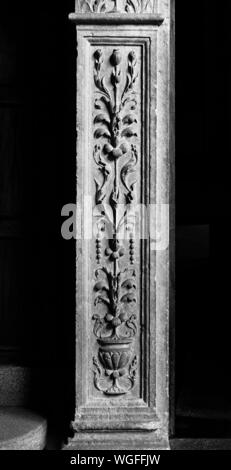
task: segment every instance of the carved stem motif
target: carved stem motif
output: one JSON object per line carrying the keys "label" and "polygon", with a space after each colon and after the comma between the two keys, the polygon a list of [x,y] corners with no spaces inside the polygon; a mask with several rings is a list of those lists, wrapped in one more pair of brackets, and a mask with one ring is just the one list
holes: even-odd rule
{"label": "carved stem motif", "polygon": [[[127,73],[124,87],[121,83],[121,69],[122,57],[119,49],[114,49],[109,58],[109,62],[112,69],[107,80],[108,85],[105,84],[106,80],[101,71],[104,60],[102,52],[99,48],[94,54],[94,81],[96,89],[95,107],[97,111],[93,121],[96,126],[94,133],[95,143],[93,151],[93,158],[102,177],[102,183],[95,179],[96,190],[95,201],[98,208],[98,230],[107,230],[108,242],[104,254],[104,263],[99,266],[95,272],[96,282],[94,288],[96,294],[94,303],[98,312],[93,314],[94,326],[94,333],[100,345],[98,359],[93,357],[95,387],[106,394],[115,395],[127,392],[133,388],[135,382],[137,358],[135,356],[130,364],[132,342],[137,330],[136,321],[136,270],[128,267],[120,271],[119,260],[126,255],[126,244],[122,244],[120,234],[121,229],[125,227],[129,228],[129,207],[134,199],[134,188],[136,181],[129,181],[131,174],[135,172],[135,168],[138,160],[138,153],[134,140],[137,135],[134,128],[137,122],[136,111],[137,104],[134,86],[137,78],[136,69],[137,61],[135,51],[130,51],[127,58]],[[128,255],[129,263],[134,264],[134,255],[135,251],[134,240],[130,232]],[[107,388],[101,386],[102,373],[99,361],[103,367],[105,374],[113,384]],[[102,244],[97,240],[97,262],[100,263],[102,256]],[[118,204],[125,203],[123,214],[118,215]],[[98,304],[104,305],[103,312],[97,308]],[[119,383],[123,376],[123,386]],[[109,204],[104,203],[107,199]]]}

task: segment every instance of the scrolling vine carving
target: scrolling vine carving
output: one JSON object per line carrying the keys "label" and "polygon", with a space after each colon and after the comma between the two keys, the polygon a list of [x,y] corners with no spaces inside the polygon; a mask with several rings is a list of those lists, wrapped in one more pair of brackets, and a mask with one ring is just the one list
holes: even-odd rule
{"label": "scrolling vine carving", "polygon": [[[94,81],[96,89],[96,95],[94,103],[96,114],[93,120],[95,127],[94,135],[95,143],[93,151],[93,158],[101,176],[101,183],[95,178],[96,191],[95,196],[96,205],[100,207],[98,230],[107,231],[108,237],[108,243],[104,253],[105,264],[100,264],[102,260],[102,245],[98,237],[96,241],[96,256],[99,266],[95,272],[96,281],[94,286],[95,298],[94,305],[103,304],[105,308],[93,314],[94,326],[93,330],[99,345],[98,359],[95,355],[93,359],[94,369],[94,384],[97,389],[102,391],[106,394],[116,395],[125,393],[132,389],[135,383],[137,363],[137,356],[132,357],[132,342],[137,331],[136,298],[136,270],[128,266],[121,270],[118,261],[126,255],[126,246],[121,241],[120,232],[125,226],[129,231],[129,248],[128,252],[130,264],[134,264],[135,245],[130,222],[130,206],[134,199],[134,191],[136,180],[130,181],[130,175],[134,174],[138,159],[138,153],[135,141],[137,134],[137,100],[135,86],[138,75],[136,71],[137,59],[135,52],[131,50],[127,57],[127,70],[125,84],[121,83],[122,77],[121,69],[122,59],[120,50],[114,49],[109,58],[111,70],[106,78],[103,74],[102,69],[104,58],[101,49],[97,49],[94,54]],[[105,388],[101,384],[103,375],[109,377],[110,386]],[[118,205],[122,202],[126,203],[123,213],[119,215]],[[105,204],[105,200],[109,200],[109,204]],[[102,365],[104,369],[104,375],[101,369]],[[124,381],[119,381],[122,376]]]}

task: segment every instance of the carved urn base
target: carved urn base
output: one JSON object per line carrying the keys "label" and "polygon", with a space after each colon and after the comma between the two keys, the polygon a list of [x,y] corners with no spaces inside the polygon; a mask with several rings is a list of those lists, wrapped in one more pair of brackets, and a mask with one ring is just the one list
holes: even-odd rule
{"label": "carved urn base", "polygon": [[[130,361],[132,354],[132,339],[128,338],[123,339],[113,338],[98,339],[99,346],[100,344],[98,355],[100,363],[99,365],[97,358],[95,356],[93,360],[95,368],[95,387],[107,395],[118,395],[125,394],[133,388],[135,383],[137,364],[137,359],[135,355],[131,361]],[[103,384],[105,378],[109,378],[110,386],[106,388]],[[101,369],[100,365],[104,367],[104,375]]]}

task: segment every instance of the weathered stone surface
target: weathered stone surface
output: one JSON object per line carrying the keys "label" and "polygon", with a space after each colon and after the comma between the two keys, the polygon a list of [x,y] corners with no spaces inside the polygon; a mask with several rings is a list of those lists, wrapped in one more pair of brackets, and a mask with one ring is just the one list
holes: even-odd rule
{"label": "weathered stone surface", "polygon": [[148,433],[138,432],[134,433],[124,432],[98,433],[94,432],[88,433],[77,433],[74,438],[63,450],[74,450],[78,449],[85,450],[135,450],[139,449],[148,450],[168,450],[169,446],[168,437],[164,438],[162,434],[160,436],[155,433]]}
{"label": "weathered stone surface", "polygon": [[[77,221],[80,228],[77,242],[76,331],[76,408],[73,422],[74,438],[69,444],[72,448],[108,448],[119,449],[142,448],[147,449],[168,448],[168,344],[169,288],[169,184],[170,146],[169,123],[170,64],[169,49],[170,27],[170,1],[166,0],[158,1],[158,15],[156,2],[134,2],[101,0],[101,9],[93,2],[79,1],[71,18],[76,22],[78,50],[77,69],[77,201],[83,209]],[[141,10],[124,8],[131,4],[143,6]],[[161,216],[163,208],[167,209],[164,220]]]}
{"label": "weathered stone surface", "polygon": [[9,365],[0,365],[0,406],[24,406],[28,404],[30,392],[30,380],[31,372],[29,368],[19,366]]}
{"label": "weathered stone surface", "polygon": [[44,448],[46,443],[46,433],[47,429],[46,420],[38,414],[23,408],[15,407],[0,407],[0,450],[40,450]]}
{"label": "weathered stone surface", "polygon": [[123,13],[127,14],[132,13],[138,14],[147,13],[152,13],[155,11],[157,4],[157,0],[76,0],[75,4],[76,8],[76,12],[83,13],[105,14],[112,13]]}

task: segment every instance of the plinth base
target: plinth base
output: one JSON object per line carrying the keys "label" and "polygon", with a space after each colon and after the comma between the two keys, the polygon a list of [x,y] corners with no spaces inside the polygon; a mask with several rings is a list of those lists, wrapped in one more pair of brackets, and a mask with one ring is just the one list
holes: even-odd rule
{"label": "plinth base", "polygon": [[74,437],[70,439],[67,445],[62,450],[89,450],[87,451],[96,450],[170,450],[169,441],[167,436],[151,432],[144,433],[130,432],[112,432],[108,433],[102,432],[86,432],[76,433]]}

